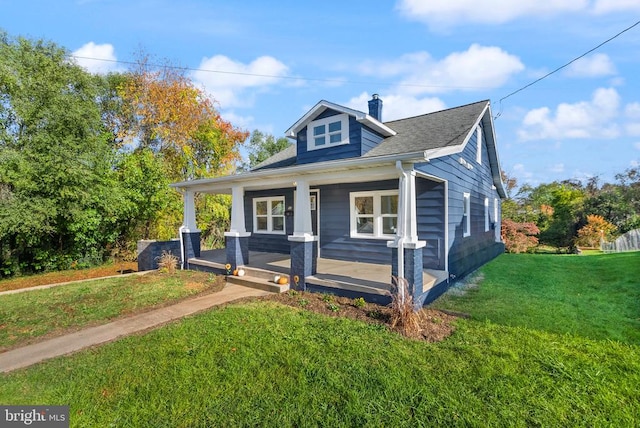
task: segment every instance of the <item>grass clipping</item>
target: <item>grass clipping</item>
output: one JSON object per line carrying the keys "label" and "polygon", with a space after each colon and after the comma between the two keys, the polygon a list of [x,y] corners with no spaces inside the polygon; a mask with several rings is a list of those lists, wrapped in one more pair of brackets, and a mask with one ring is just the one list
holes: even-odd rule
{"label": "grass clipping", "polygon": [[390,326],[398,331],[406,337],[415,337],[421,334],[422,315],[422,311],[416,311],[411,293],[409,291],[409,286],[408,281],[404,278],[392,277],[391,292],[391,305],[390,303],[391,313]]}

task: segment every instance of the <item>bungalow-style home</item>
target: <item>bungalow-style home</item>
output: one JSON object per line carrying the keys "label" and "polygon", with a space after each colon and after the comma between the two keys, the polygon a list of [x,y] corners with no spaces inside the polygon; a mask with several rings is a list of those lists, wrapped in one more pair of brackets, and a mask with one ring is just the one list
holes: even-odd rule
{"label": "bungalow-style home", "polygon": [[[190,269],[227,265],[227,272],[245,266],[250,277],[252,263],[271,255],[281,260],[271,266],[291,279],[291,286],[300,289],[325,289],[338,294],[374,296],[384,294],[393,276],[406,278],[416,304],[429,303],[456,281],[505,251],[500,238],[501,199],[506,196],[501,179],[494,127],[489,101],[482,101],[433,113],[383,122],[381,98],[374,94],[368,105],[368,113],[322,100],[291,126],[285,134],[296,143],[266,160],[249,172],[217,178],[187,181],[171,185],[184,193],[184,223],[181,229],[186,260]],[[200,249],[200,239],[195,220],[194,195],[198,192],[232,194],[231,228],[226,234],[226,249],[215,256]]]}

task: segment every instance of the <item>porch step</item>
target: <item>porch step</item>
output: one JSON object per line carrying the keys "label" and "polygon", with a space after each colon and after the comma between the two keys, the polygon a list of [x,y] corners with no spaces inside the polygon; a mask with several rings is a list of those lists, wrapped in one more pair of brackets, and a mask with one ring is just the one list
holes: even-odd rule
{"label": "porch step", "polygon": [[288,283],[283,285],[274,283],[272,280],[274,275],[272,273],[270,279],[266,279],[253,276],[248,276],[246,275],[241,277],[232,275],[226,276],[226,281],[230,283],[276,293],[280,293],[288,291],[290,287]]}

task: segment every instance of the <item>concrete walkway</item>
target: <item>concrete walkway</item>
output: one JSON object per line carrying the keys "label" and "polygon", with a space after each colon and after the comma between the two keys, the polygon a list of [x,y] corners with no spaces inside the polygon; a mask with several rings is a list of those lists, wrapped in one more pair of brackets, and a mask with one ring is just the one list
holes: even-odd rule
{"label": "concrete walkway", "polygon": [[0,372],[8,372],[35,364],[45,360],[72,353],[85,348],[112,341],[118,338],[157,327],[169,322],[210,308],[222,304],[246,297],[270,295],[269,292],[228,283],[222,291],[209,294],[185,300],[173,305],[161,308],[69,334],[8,351],[0,354]]}

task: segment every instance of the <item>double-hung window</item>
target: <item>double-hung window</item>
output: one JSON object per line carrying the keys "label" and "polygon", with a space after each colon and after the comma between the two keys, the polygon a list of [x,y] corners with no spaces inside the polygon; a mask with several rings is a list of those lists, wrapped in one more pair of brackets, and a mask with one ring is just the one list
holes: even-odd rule
{"label": "double-hung window", "polygon": [[488,232],[490,229],[489,207],[489,198],[485,198],[484,201],[484,212],[485,228],[485,232]]}
{"label": "double-hung window", "polygon": [[351,231],[350,236],[356,238],[383,239],[393,238],[397,231],[398,209],[398,190],[388,190],[384,191],[354,192],[350,193],[350,203]]}
{"label": "double-hung window", "polygon": [[277,196],[275,197],[256,198],[253,200],[254,210],[254,232],[259,233],[285,234],[285,203],[284,196]]}
{"label": "double-hung window", "polygon": [[340,114],[311,122],[307,128],[307,150],[314,150],[348,143],[348,115],[344,114]]}

